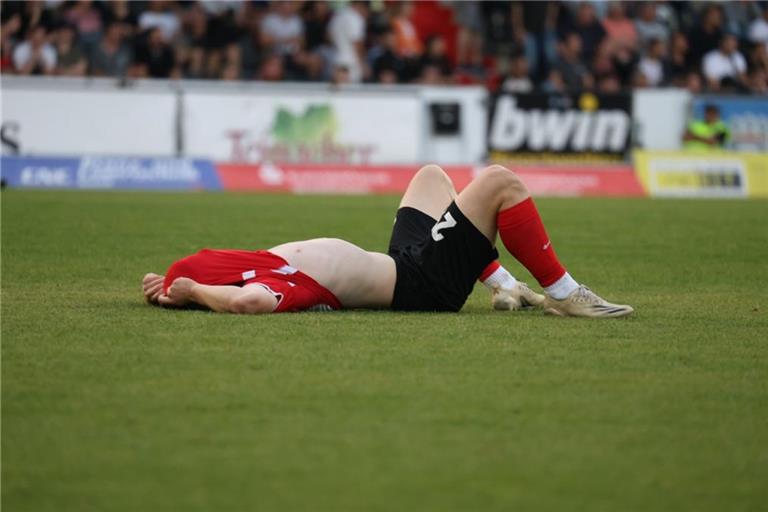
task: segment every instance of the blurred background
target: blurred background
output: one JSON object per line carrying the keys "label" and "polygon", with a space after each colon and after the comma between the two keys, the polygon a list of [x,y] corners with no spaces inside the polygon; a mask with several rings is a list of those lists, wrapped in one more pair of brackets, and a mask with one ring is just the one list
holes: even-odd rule
{"label": "blurred background", "polygon": [[768,2],[629,2],[273,1],[46,1],[1,1],[3,180],[10,186],[88,188],[246,189],[303,192],[399,192],[421,162],[444,164],[460,186],[487,162],[500,162],[517,168],[538,194],[561,195],[767,196],[768,168]]}

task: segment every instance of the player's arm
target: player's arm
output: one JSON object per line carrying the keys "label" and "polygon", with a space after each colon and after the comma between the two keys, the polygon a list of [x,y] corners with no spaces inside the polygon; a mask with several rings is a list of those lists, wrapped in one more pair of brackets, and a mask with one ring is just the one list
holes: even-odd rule
{"label": "player's arm", "polygon": [[689,126],[683,134],[683,141],[687,142],[688,141],[696,141],[704,143],[709,145],[713,145],[717,142],[715,138],[711,137],[705,137],[694,134]]}
{"label": "player's arm", "polygon": [[245,314],[252,314],[271,313],[277,305],[277,299],[261,287],[254,286],[242,288],[235,286],[222,286],[204,285],[187,278],[178,278],[169,286],[167,295],[162,295],[159,299],[160,305],[177,306],[183,306],[190,302],[196,303],[217,312],[223,312]]}

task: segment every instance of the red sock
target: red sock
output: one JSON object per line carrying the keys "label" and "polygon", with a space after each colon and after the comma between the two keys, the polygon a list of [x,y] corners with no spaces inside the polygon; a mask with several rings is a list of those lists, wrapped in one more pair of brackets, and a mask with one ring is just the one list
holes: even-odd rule
{"label": "red sock", "polygon": [[501,266],[498,260],[494,260],[484,269],[479,278],[480,281],[483,282],[487,279]]}
{"label": "red sock", "polygon": [[497,218],[498,231],[503,242],[508,251],[529,270],[542,287],[550,286],[563,276],[566,271],[558,260],[532,198],[530,197],[523,201],[498,213]]}

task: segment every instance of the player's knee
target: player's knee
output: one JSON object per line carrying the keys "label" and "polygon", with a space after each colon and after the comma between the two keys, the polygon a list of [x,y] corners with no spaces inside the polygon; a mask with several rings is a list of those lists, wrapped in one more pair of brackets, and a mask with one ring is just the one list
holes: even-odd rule
{"label": "player's knee", "polygon": [[488,186],[499,194],[506,197],[509,196],[518,199],[529,195],[527,187],[517,174],[503,166],[499,165],[491,165],[482,171],[478,178],[486,181]]}
{"label": "player's knee", "polygon": [[449,187],[453,187],[453,183],[443,169],[437,165],[433,164],[428,164],[419,169],[415,177],[421,180],[425,180],[439,182]]}

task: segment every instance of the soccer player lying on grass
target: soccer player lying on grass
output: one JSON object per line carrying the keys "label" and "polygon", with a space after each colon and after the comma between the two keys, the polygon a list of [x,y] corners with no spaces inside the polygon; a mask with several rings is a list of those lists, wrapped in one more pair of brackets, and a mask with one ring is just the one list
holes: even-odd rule
{"label": "soccer player lying on grass", "polygon": [[[387,308],[404,311],[460,311],[478,278],[492,291],[492,305],[497,309],[515,310],[528,307],[542,307],[546,313],[562,316],[600,317],[618,317],[632,314],[633,307],[608,303],[584,286],[577,283],[558,261],[535,205],[525,185],[515,173],[498,165],[488,167],[458,195],[446,173],[437,165],[426,165],[414,176],[400,203],[387,254],[366,251],[346,241],[324,238],[283,244],[265,251],[204,250],[175,262],[165,276],[149,273],[143,279],[143,292],[149,303],[162,306],[181,307],[196,304],[218,312],[257,314],[307,310],[333,310],[345,308]],[[508,273],[497,261],[498,253],[494,247],[497,232],[508,251],[530,271],[544,289],[545,295],[535,293]]]}

